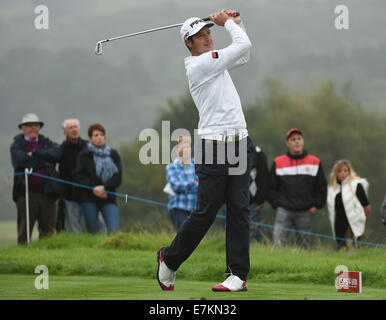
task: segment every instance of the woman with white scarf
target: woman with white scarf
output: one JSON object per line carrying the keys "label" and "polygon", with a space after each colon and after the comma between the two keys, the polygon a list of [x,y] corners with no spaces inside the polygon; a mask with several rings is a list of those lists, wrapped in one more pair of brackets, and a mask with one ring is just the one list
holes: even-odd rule
{"label": "woman with white scarf", "polygon": [[102,125],[97,123],[90,126],[88,130],[89,141],[86,148],[80,152],[77,160],[76,171],[77,181],[81,184],[87,185],[93,187],[93,190],[79,188],[80,198],[80,203],[85,219],[87,231],[94,234],[99,232],[98,214],[101,212],[107,228],[108,233],[119,231],[119,218],[118,209],[115,196],[107,191],[114,192],[116,188],[120,185],[122,176],[121,161],[118,152],[105,143],[105,129]]}
{"label": "woman with white scarf", "polygon": [[366,225],[370,216],[371,208],[367,195],[369,184],[366,179],[358,177],[352,167],[349,161],[343,159],[336,162],[330,174],[330,179],[328,187],[327,203],[332,230],[334,237],[336,238],[338,250],[346,246],[347,238],[357,240],[364,234]]}

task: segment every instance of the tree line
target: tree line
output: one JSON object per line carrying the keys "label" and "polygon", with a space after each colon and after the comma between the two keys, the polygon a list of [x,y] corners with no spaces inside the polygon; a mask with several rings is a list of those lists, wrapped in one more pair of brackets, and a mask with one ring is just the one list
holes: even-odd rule
{"label": "tree line", "polygon": [[[386,138],[385,114],[366,112],[360,101],[356,98],[349,82],[340,88],[331,82],[324,82],[315,87],[287,88],[276,78],[270,78],[265,81],[263,94],[255,102],[244,107],[244,111],[250,137],[267,155],[269,168],[275,157],[286,152],[285,134],[289,128],[296,127],[303,131],[305,142],[304,149],[321,159],[327,181],[334,162],[339,159],[349,159],[358,175],[367,179],[370,183],[369,199],[373,209],[365,236],[368,241],[383,241],[384,227],[380,221],[380,206],[386,191],[385,179],[386,171],[386,150],[384,142]],[[119,149],[123,165],[123,182],[120,189],[124,193],[161,202],[167,203],[167,195],[162,191],[166,182],[165,165],[142,165],[139,160],[139,150],[145,144],[137,140],[129,144],[121,144]],[[192,136],[198,122],[198,112],[189,93],[176,99],[169,98],[167,106],[160,109],[152,127],[161,133],[161,121],[170,120],[170,131],[180,128],[188,129]],[[120,204],[122,228],[130,229],[136,226],[161,228],[168,227],[168,218],[167,208],[134,201]],[[312,232],[332,235],[326,207],[315,216]],[[262,214],[263,223],[274,224],[275,211],[266,202]]]}

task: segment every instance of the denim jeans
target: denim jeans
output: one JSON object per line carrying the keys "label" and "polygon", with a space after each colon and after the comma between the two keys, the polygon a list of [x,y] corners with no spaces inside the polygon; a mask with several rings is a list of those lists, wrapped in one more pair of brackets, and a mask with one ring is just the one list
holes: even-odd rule
{"label": "denim jeans", "polygon": [[79,202],[67,200],[64,199],[65,207],[65,214],[67,222],[67,230],[69,233],[73,233],[78,234],[82,233],[82,213],[81,208],[79,204]]}
{"label": "denim jeans", "polygon": [[[273,242],[275,246],[282,247],[288,244],[289,233],[289,229],[295,229],[298,231],[311,232],[311,228],[313,215],[309,210],[297,211],[292,211],[279,207],[276,214],[275,226],[273,234]],[[301,232],[298,232],[296,236],[296,246],[302,248],[310,248],[309,236]]]}
{"label": "denim jeans", "polygon": [[93,234],[99,233],[99,224],[98,217],[99,211],[101,212],[104,220],[106,224],[108,234],[109,233],[114,233],[119,231],[119,219],[118,208],[115,203],[110,203],[100,204],[92,202],[81,202],[80,205],[84,214],[87,231]]}

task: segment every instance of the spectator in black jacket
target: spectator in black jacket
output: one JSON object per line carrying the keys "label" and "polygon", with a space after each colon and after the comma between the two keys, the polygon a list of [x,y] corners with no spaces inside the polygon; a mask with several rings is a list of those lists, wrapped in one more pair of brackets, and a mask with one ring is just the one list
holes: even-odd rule
{"label": "spectator in black jacket", "polygon": [[386,225],[386,195],[385,193],[385,197],[381,206],[381,214],[382,218],[381,219],[383,224]]}
{"label": "spectator in black jacket", "polygon": [[[259,243],[262,239],[260,221],[261,223],[261,211],[269,190],[269,172],[266,155],[261,149],[260,147],[256,146],[252,155],[250,176],[249,195],[250,201],[248,206],[250,223],[249,234],[250,243],[255,240]],[[227,207],[225,204],[220,210],[220,214],[226,217],[227,213]],[[225,231],[226,225],[226,218],[223,222],[223,228]]]}
{"label": "spectator in black jacket", "polygon": [[79,183],[92,187],[92,190],[80,188],[79,193],[80,204],[85,217],[87,231],[94,234],[99,232],[98,215],[100,210],[107,227],[108,232],[119,232],[119,220],[118,209],[114,195],[105,191],[115,192],[115,190],[121,183],[122,171],[120,158],[118,152],[105,143],[105,129],[102,125],[97,123],[90,126],[88,130],[89,141],[86,148],[79,153],[76,166],[76,176]]}
{"label": "spectator in black jacket", "polygon": [[[270,173],[270,188],[268,200],[277,211],[273,239],[274,245],[279,246],[284,246],[288,241],[288,228],[294,228],[301,231],[310,232],[312,223],[312,216],[325,205],[327,194],[327,184],[320,159],[303,151],[304,141],[302,133],[299,129],[293,128],[286,133],[288,153],[275,158]],[[299,232],[297,235],[297,244],[299,247],[308,248],[309,244],[308,238],[306,234]]]}
{"label": "spectator in black jacket", "polygon": [[[59,145],[51,141],[46,137],[40,134],[40,130],[44,125],[35,113],[24,115],[22,121],[18,126],[22,133],[14,137],[14,141],[10,148],[12,164],[16,174],[32,168],[33,172],[40,175],[58,177],[55,167],[56,162],[60,160],[61,152]],[[29,202],[29,223],[30,237],[36,220],[38,221],[39,233],[39,238],[50,236],[54,233],[56,221],[56,207],[55,202],[60,194],[60,186],[58,182],[35,175],[29,175],[28,180]],[[25,244],[27,240],[26,205],[26,193],[25,179],[23,175],[14,175],[13,199],[16,203],[17,211],[18,244]]]}
{"label": "spectator in black jacket", "polygon": [[267,196],[269,188],[269,172],[266,155],[257,145],[253,154],[250,174],[251,176],[251,181],[249,189],[250,193],[250,202],[249,206],[250,214],[250,240],[261,241],[261,228],[259,224],[261,221],[261,214],[262,206]]}
{"label": "spectator in black jacket", "polygon": [[[59,165],[60,178],[67,181],[76,182],[76,178],[75,171],[77,158],[80,152],[87,147],[87,141],[80,137],[80,128],[78,119],[67,119],[63,121],[62,126],[66,140],[61,144],[62,156]],[[79,188],[69,184],[63,184],[61,196],[64,202],[64,208],[66,224],[66,228],[68,232],[78,234],[82,232],[82,214],[79,202]]]}

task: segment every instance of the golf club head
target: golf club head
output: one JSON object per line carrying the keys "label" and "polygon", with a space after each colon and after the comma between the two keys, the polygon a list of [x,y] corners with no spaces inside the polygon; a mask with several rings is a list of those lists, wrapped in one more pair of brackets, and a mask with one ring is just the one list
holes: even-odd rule
{"label": "golf club head", "polygon": [[100,42],[97,42],[95,49],[95,54],[98,55],[102,55],[102,41],[98,41]]}

